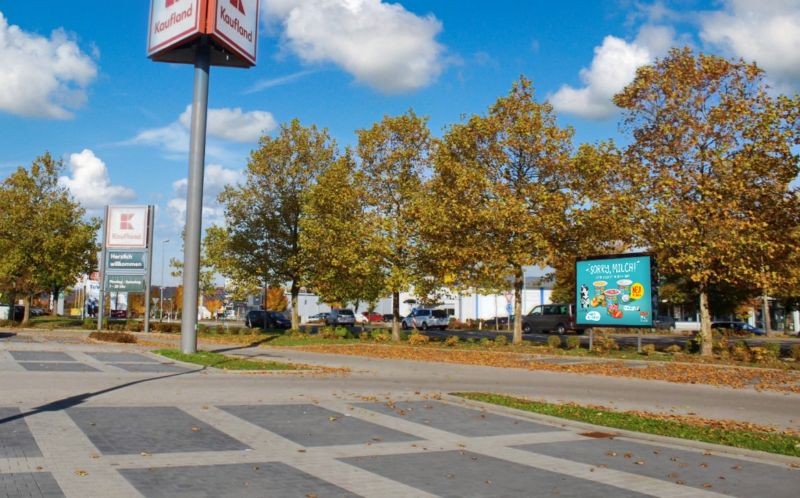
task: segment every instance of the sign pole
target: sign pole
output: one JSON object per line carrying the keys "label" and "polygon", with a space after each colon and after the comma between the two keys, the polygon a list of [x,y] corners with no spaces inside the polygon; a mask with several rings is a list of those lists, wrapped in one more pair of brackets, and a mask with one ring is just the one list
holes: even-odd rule
{"label": "sign pole", "polygon": [[148,208],[148,247],[146,280],[145,303],[144,332],[149,334],[150,330],[150,302],[152,278],[152,260],[154,240],[153,241],[154,223],[154,218],[155,206],[151,205]]}
{"label": "sign pole", "polygon": [[108,227],[108,218],[109,210],[107,205],[104,210],[103,227],[103,237],[102,241],[100,261],[98,265],[99,268],[100,278],[99,301],[97,321],[97,330],[101,332],[104,315],[105,291],[105,284],[106,272],[105,268],[106,262],[106,247]]}
{"label": "sign pole", "polygon": [[202,36],[196,46],[195,61],[194,90],[191,125],[190,152],[184,248],[183,291],[183,305],[181,335],[181,349],[184,354],[196,353],[197,347],[197,331],[198,287],[199,279],[204,167],[210,63],[210,51],[207,36]]}

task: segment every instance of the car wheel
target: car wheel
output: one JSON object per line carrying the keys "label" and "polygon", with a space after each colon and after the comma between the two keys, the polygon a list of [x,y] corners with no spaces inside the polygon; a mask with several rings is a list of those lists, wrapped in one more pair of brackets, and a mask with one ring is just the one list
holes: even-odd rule
{"label": "car wheel", "polygon": [[409,328],[407,322],[403,321],[401,323],[401,328],[404,330],[408,330]]}
{"label": "car wheel", "polygon": [[427,330],[428,328],[427,322],[423,322],[421,326],[422,331],[423,330]]}
{"label": "car wheel", "polygon": [[565,324],[558,324],[556,328],[556,333],[559,335],[564,335],[566,332],[566,327],[563,325]]}
{"label": "car wheel", "polygon": [[526,334],[530,334],[532,332],[531,327],[530,325],[526,323],[527,324],[523,324],[522,328],[522,332]]}

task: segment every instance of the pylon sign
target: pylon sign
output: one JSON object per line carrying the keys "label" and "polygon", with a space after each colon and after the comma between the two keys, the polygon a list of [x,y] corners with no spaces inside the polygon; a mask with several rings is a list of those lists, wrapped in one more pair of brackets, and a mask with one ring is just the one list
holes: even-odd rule
{"label": "pylon sign", "polygon": [[201,35],[207,35],[212,42],[211,65],[247,67],[255,66],[257,42],[259,0],[151,0],[151,6],[148,39],[148,57],[156,61],[184,63],[194,63],[194,54],[193,45]]}

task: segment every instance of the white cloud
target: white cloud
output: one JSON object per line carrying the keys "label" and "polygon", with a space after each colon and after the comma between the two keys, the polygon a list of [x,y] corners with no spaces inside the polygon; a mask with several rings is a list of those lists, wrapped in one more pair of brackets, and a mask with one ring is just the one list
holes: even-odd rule
{"label": "white cloud", "polygon": [[558,111],[577,115],[589,119],[605,119],[615,115],[616,109],[611,98],[633,80],[637,68],[652,61],[651,52],[646,48],[635,43],[630,43],[613,36],[606,36],[601,46],[594,48],[595,55],[590,67],[580,70],[580,78],[585,86],[577,89],[565,84],[550,98],[550,102]]}
{"label": "white cloud", "polygon": [[0,13],[0,90],[0,110],[20,116],[65,119],[72,117],[70,110],[80,108],[87,101],[86,88],[97,76],[97,68],[93,59],[81,51],[77,44],[61,29],[53,31],[49,38],[23,31],[19,26],[9,24],[1,11]]}
{"label": "white cloud", "polygon": [[63,176],[59,178],[59,183],[67,187],[75,198],[79,202],[88,210],[97,210],[106,205],[130,201],[136,198],[135,192],[127,187],[112,185],[108,173],[108,169],[105,163],[95,155],[92,150],[86,149],[79,153],[74,153],[69,156],[69,168],[72,176]]}
{"label": "white cloud", "polygon": [[385,93],[402,93],[425,87],[434,81],[444,69],[444,47],[434,40],[442,29],[442,23],[432,15],[417,16],[396,3],[385,3],[380,0],[264,0],[262,4],[265,19],[278,19],[283,29],[283,45],[307,63],[332,62],[354,76],[356,80]]}
{"label": "white cloud", "polygon": [[[216,199],[226,186],[240,184],[243,179],[243,174],[241,170],[227,169],[219,165],[212,164],[205,167],[203,195],[203,226],[207,227],[213,224],[224,224],[224,209]],[[168,201],[167,208],[177,227],[181,227],[185,224],[186,210],[186,201],[188,186],[188,178],[183,178],[172,183],[173,198]]]}
{"label": "white cloud", "polygon": [[779,83],[798,87],[800,82],[800,3],[796,0],[726,0],[724,10],[704,14],[701,18],[701,29],[700,36],[705,42],[717,47],[727,55],[754,61],[767,72],[769,78]]}

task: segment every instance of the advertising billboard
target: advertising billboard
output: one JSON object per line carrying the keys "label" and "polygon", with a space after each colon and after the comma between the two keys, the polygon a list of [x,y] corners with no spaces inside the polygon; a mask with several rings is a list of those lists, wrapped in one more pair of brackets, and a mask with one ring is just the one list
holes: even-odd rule
{"label": "advertising billboard", "polygon": [[214,10],[209,12],[209,24],[208,32],[217,42],[222,44],[233,53],[246,60],[253,66],[256,62],[257,34],[259,4],[258,0],[212,0],[209,4],[209,8]]}
{"label": "advertising billboard", "polygon": [[200,0],[151,0],[151,6],[148,37],[148,57],[163,51],[168,50],[201,33],[203,16],[201,9],[202,5]]}
{"label": "advertising billboard", "polygon": [[593,327],[652,327],[657,300],[654,284],[654,266],[652,256],[648,254],[626,254],[588,258],[576,261],[576,326]]}
{"label": "advertising billboard", "polygon": [[116,248],[136,248],[143,249],[147,247],[148,237],[148,206],[109,206],[106,224],[106,242],[105,247],[109,249]]}

